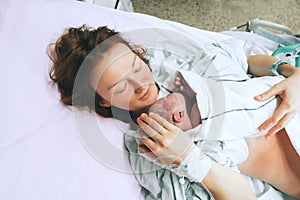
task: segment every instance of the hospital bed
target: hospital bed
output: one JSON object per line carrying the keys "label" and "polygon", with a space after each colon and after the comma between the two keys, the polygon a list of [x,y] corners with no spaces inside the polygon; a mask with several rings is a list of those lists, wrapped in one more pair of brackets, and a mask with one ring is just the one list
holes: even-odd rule
{"label": "hospital bed", "polygon": [[[113,119],[103,119],[85,111],[79,111],[73,108],[67,108],[60,103],[56,87],[50,83],[48,75],[51,62],[46,53],[48,44],[55,41],[65,28],[85,24],[94,27],[106,25],[111,28],[123,32],[128,39],[145,46],[159,45],[172,35],[195,46],[206,46],[213,42],[235,38],[239,38],[245,42],[245,51],[250,54],[263,53],[271,54],[278,47],[278,43],[250,33],[229,31],[222,34],[198,29],[175,22],[164,20],[148,15],[120,11],[74,1],[40,1],[30,0],[26,1],[2,1],[0,9],[0,81],[1,100],[0,153],[0,199],[11,200],[28,199],[32,200],[85,199],[91,200],[102,199],[143,199],[143,192],[131,171],[124,145],[124,132],[128,129],[128,125]],[[164,39],[157,41],[157,35],[161,35]],[[261,199],[269,199],[262,196]]]}

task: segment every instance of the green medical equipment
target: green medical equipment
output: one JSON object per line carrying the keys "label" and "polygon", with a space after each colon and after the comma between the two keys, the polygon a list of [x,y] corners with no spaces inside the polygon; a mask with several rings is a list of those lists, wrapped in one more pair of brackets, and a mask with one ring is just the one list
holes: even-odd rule
{"label": "green medical equipment", "polygon": [[281,47],[275,50],[272,55],[273,56],[279,59],[291,64],[292,65],[298,67],[296,68],[300,68],[300,43],[296,43],[296,44],[289,45],[287,46]]}

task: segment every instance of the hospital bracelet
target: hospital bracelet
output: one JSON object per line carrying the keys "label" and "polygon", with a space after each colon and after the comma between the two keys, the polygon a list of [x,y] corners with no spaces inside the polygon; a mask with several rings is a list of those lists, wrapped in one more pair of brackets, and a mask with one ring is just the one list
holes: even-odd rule
{"label": "hospital bracelet", "polygon": [[[202,153],[200,148],[198,147],[197,147],[192,150],[184,160],[178,165],[177,169],[173,170],[171,170],[179,176],[188,178],[191,182],[195,182],[199,183],[203,181],[203,180],[207,174],[212,164],[211,159]],[[182,178],[181,178],[179,183],[182,183]]]}
{"label": "hospital bracelet", "polygon": [[281,74],[278,70],[279,65],[284,64],[288,64],[288,63],[282,60],[278,60],[271,65],[273,66],[268,67],[268,71],[270,71],[276,76],[282,75]]}

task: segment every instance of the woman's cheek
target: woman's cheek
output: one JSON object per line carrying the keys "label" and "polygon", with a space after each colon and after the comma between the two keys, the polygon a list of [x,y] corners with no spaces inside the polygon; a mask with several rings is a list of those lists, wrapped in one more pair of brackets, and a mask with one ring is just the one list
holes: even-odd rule
{"label": "woman's cheek", "polygon": [[136,97],[135,99],[134,96],[131,96],[129,102],[129,109],[132,110],[137,110],[141,108],[143,106],[141,106],[139,101]]}
{"label": "woman's cheek", "polygon": [[131,98],[129,94],[124,93],[118,94],[120,93],[115,93],[117,94],[113,94],[111,100],[111,104],[114,106],[122,109],[129,110],[131,106]]}

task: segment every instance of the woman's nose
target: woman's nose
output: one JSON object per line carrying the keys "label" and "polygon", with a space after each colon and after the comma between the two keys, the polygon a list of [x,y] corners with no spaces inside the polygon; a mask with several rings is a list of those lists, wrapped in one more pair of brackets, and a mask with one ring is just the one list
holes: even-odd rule
{"label": "woman's nose", "polygon": [[147,86],[141,81],[136,77],[134,76],[129,76],[128,78],[131,83],[133,86],[134,90],[136,93],[140,93],[144,91],[145,90]]}
{"label": "woman's nose", "polygon": [[137,93],[140,93],[144,91],[146,88],[146,86],[145,85],[141,85],[135,89],[136,94]]}

